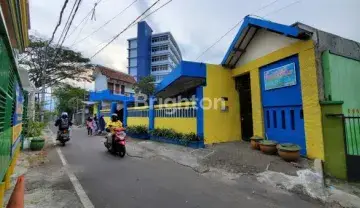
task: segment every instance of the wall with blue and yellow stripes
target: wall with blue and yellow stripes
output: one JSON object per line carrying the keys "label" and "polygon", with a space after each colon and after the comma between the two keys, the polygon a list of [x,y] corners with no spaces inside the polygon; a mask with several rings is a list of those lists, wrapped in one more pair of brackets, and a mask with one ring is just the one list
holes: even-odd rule
{"label": "wall with blue and yellow stripes", "polygon": [[154,124],[154,128],[160,128],[173,129],[177,132],[182,133],[197,133],[197,124],[195,102],[185,102],[181,103],[167,104],[154,105],[155,113]]}

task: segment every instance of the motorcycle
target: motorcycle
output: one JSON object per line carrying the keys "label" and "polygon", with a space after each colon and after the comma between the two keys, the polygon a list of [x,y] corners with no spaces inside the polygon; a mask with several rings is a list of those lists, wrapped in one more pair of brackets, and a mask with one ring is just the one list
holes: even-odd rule
{"label": "motorcycle", "polygon": [[[126,142],[126,136],[125,129],[123,128],[115,128],[114,130],[114,134],[108,134],[105,138],[104,145],[108,150],[110,153],[121,156],[119,157],[124,157],[126,153],[126,146],[125,148]],[[114,138],[114,144],[116,145],[113,145],[113,136]],[[107,128],[107,132],[110,132],[109,128],[108,130]]]}
{"label": "motorcycle", "polygon": [[58,139],[63,146],[65,146],[65,143],[70,140],[70,136],[69,132],[70,134],[69,130],[62,130],[58,133],[60,134]]}

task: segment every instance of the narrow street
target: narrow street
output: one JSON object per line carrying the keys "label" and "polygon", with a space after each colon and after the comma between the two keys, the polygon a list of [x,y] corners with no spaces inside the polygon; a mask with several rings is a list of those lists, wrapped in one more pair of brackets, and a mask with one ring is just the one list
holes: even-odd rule
{"label": "narrow street", "polygon": [[[263,188],[248,181],[237,181],[233,184],[228,184],[216,179],[212,180],[196,172],[192,169],[178,164],[163,157],[158,157],[154,155],[150,157],[141,157],[127,156],[123,159],[109,154],[105,149],[101,141],[103,137],[88,137],[84,129],[74,129],[71,141],[64,147],[60,148],[66,159],[72,172],[74,172],[80,183],[91,201],[95,207],[191,207],[301,207],[317,207],[322,206],[317,203],[312,203],[303,200],[295,195],[264,186]],[[130,156],[133,148],[136,142],[129,142],[128,147]],[[55,132],[54,127],[51,131]]]}

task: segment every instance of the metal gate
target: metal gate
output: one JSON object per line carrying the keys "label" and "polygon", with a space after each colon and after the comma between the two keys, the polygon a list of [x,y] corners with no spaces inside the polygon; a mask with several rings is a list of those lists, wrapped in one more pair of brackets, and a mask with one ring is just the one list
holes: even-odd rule
{"label": "metal gate", "polygon": [[275,140],[280,143],[295,143],[301,147],[300,154],[306,156],[306,146],[304,122],[302,101],[301,88],[301,83],[299,65],[298,56],[292,56],[259,68],[260,70],[261,95],[264,117],[264,123],[265,133],[268,139]]}
{"label": "metal gate", "polygon": [[343,122],[343,128],[345,151],[346,155],[347,177],[349,181],[360,181],[360,114],[359,110],[349,110],[347,115],[341,114],[328,114],[328,116],[337,117],[341,118]]}

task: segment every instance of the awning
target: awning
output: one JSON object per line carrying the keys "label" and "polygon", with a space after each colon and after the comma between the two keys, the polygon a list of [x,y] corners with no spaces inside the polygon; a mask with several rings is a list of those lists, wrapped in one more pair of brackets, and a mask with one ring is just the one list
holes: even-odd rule
{"label": "awning", "polygon": [[104,91],[90,92],[89,95],[89,101],[105,101],[122,102],[134,102],[134,97],[132,96],[127,96],[120,94],[114,94],[109,91],[111,90],[102,90]]}
{"label": "awning", "polygon": [[87,105],[93,105],[98,103],[99,102],[87,101],[83,101],[81,102]]}
{"label": "awning", "polygon": [[157,85],[155,94],[159,97],[170,97],[194,88],[198,86],[205,85],[206,83],[206,65],[203,63],[192,62],[186,61],[182,61],[171,73],[164,77],[164,79]]}
{"label": "awning", "polygon": [[29,75],[28,71],[24,68],[19,66],[18,69],[20,79],[22,87],[23,87],[23,89],[29,92],[35,92],[36,90],[35,86],[31,83],[29,79]]}
{"label": "awning", "polygon": [[230,46],[227,51],[222,61],[222,65],[228,68],[233,68],[236,64],[240,58],[246,51],[247,47],[259,29],[263,29],[290,37],[300,39],[307,39],[310,37],[308,33],[294,26],[290,26],[276,23],[267,20],[254,18],[249,16],[246,16],[239,30]]}

